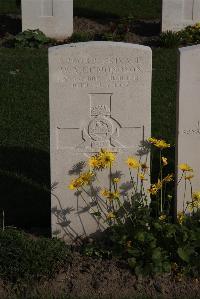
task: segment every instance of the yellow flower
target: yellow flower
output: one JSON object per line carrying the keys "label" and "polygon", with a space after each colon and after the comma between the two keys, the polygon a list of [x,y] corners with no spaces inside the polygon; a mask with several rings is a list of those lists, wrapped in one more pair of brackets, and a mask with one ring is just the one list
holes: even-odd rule
{"label": "yellow flower", "polygon": [[141,173],[140,172],[139,177],[141,181],[148,180],[145,178],[145,174]]}
{"label": "yellow flower", "polygon": [[186,163],[181,163],[183,164],[179,164],[179,169],[183,171],[183,172],[188,171],[192,172],[194,170]]}
{"label": "yellow flower", "polygon": [[101,192],[101,195],[107,198],[109,196],[110,192],[109,190],[105,189],[104,188]]}
{"label": "yellow flower", "polygon": [[117,190],[113,192],[110,191],[106,189],[105,189],[101,191],[101,195],[105,197],[111,201],[115,199],[119,199],[120,194],[118,190]]}
{"label": "yellow flower", "polygon": [[166,157],[162,157],[162,162],[165,167],[168,163],[168,161]]}
{"label": "yellow flower", "polygon": [[192,197],[192,199],[196,201],[200,201],[200,191],[196,192],[193,192]]}
{"label": "yellow flower", "polygon": [[70,190],[74,190],[80,188],[84,183],[80,177],[76,179],[72,179],[72,180],[68,187],[69,187]]}
{"label": "yellow flower", "polygon": [[166,148],[169,148],[170,146],[170,144],[166,143],[166,141],[161,139],[161,140],[154,138],[149,138],[148,141],[155,146],[161,149],[162,150]]}
{"label": "yellow flower", "polygon": [[173,181],[173,179],[174,175],[172,174],[168,174],[163,180],[163,182],[169,182]]}
{"label": "yellow flower", "polygon": [[113,179],[114,184],[115,183],[119,183],[120,182],[120,178],[116,178],[118,177],[114,178]]}
{"label": "yellow flower", "polygon": [[97,156],[93,156],[89,158],[88,163],[90,167],[96,168],[100,168],[100,162]]}
{"label": "yellow flower", "polygon": [[128,160],[127,158],[126,162],[130,168],[139,168],[140,166],[140,164],[138,160],[134,157],[128,157]]}
{"label": "yellow flower", "polygon": [[113,212],[109,212],[106,216],[106,218],[109,220],[111,220],[117,217],[115,215]]}
{"label": "yellow flower", "polygon": [[112,192],[113,199],[118,199],[120,195],[119,191],[117,190],[114,192]]}
{"label": "yellow flower", "polygon": [[166,148],[169,148],[170,146],[170,144],[167,144],[166,141],[162,140],[158,140],[154,145],[162,150]]}
{"label": "yellow flower", "polygon": [[153,137],[149,137],[151,138],[148,138],[148,142],[154,144],[159,140]]}
{"label": "yellow flower", "polygon": [[162,221],[166,220],[166,218],[167,216],[163,214],[159,216],[159,220]]}
{"label": "yellow flower", "polygon": [[74,190],[80,188],[81,186],[88,185],[91,181],[94,175],[92,172],[88,171],[89,172],[82,173],[78,178],[74,179],[73,178],[68,187],[70,190]]}
{"label": "yellow flower", "polygon": [[100,163],[100,167],[104,168],[109,166],[112,165],[112,164],[115,160],[116,159],[116,155],[112,152],[107,151],[102,149],[100,153],[99,154],[98,159]]}
{"label": "yellow flower", "polygon": [[148,190],[148,192],[152,195],[156,195],[158,192],[162,187],[162,183],[159,179],[158,182],[152,185],[151,186]]}
{"label": "yellow flower", "polygon": [[190,175],[185,176],[185,180],[189,180],[190,181],[194,176],[194,174],[190,174]]}
{"label": "yellow flower", "polygon": [[91,181],[93,179],[94,173],[93,173],[89,171],[88,172],[82,173],[80,176],[80,180],[82,180],[83,184],[84,185],[88,185]]}
{"label": "yellow flower", "polygon": [[178,212],[177,217],[177,219],[180,225],[181,224],[184,222],[185,218],[185,213],[183,212]]}

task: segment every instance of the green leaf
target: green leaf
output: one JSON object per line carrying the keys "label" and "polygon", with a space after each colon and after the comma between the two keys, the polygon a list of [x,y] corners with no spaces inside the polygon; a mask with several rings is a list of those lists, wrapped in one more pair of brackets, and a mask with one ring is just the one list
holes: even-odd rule
{"label": "green leaf", "polygon": [[181,259],[186,262],[189,263],[191,254],[194,252],[194,249],[190,247],[184,246],[186,247],[179,247],[177,251],[178,254]]}
{"label": "green leaf", "polygon": [[161,252],[160,248],[155,248],[152,253],[152,260],[156,261],[161,259]]}
{"label": "green leaf", "polygon": [[136,260],[133,256],[132,258],[129,258],[128,261],[129,266],[133,269],[134,269],[136,264]]}
{"label": "green leaf", "polygon": [[138,232],[136,236],[136,239],[139,241],[144,242],[145,238],[145,236],[144,232]]}

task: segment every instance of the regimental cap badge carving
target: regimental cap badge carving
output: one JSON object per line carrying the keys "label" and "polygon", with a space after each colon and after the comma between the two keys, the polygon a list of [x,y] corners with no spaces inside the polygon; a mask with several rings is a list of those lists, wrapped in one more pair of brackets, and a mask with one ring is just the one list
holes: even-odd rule
{"label": "regimental cap badge carving", "polygon": [[100,115],[109,116],[111,113],[110,108],[106,105],[96,105],[98,106],[91,107],[91,116],[96,116]]}

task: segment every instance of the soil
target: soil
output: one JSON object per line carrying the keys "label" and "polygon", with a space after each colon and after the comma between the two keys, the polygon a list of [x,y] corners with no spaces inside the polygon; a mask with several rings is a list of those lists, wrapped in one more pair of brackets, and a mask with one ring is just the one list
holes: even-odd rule
{"label": "soil", "polygon": [[139,280],[132,274],[130,269],[126,263],[118,260],[101,260],[88,257],[84,257],[76,253],[73,258],[72,264],[65,275],[65,291],[74,296],[100,296],[116,298],[131,296],[145,295],[154,298],[161,295],[166,298],[177,298],[185,296],[188,298],[188,294],[196,298],[200,290],[200,285],[199,281],[185,280],[179,281],[179,282],[173,279],[168,275],[156,277],[155,279],[149,278]]}
{"label": "soil", "polygon": [[[142,296],[155,299],[158,298],[164,298],[168,299],[173,298],[200,298],[200,280],[194,279],[180,279],[172,277],[169,275],[158,276],[154,278],[150,277],[137,279],[137,277],[133,275],[130,269],[125,262],[115,259],[109,260],[95,259],[87,256],[83,256],[76,252],[74,252],[70,266],[65,270],[61,271],[54,280],[41,282],[40,284],[33,286],[28,291],[23,289],[23,294],[40,294],[41,298],[45,294],[50,294],[56,297],[62,294],[70,295],[73,298],[83,297],[88,298],[89,296],[93,298],[97,297],[110,298],[119,298],[130,297],[133,299]],[[0,284],[0,299],[7,298],[6,295],[13,293],[8,286]],[[29,295],[23,295],[24,299]]]}
{"label": "soil", "polygon": [[[160,20],[140,20],[133,23],[133,29],[128,32],[125,37],[124,41],[132,43],[145,44],[154,39],[159,35],[160,31]],[[113,19],[108,20],[108,19],[103,20],[101,19],[90,19],[83,17],[78,17],[74,16],[74,32],[86,32],[92,34],[101,34],[111,32],[112,28],[115,24],[119,23],[119,20]],[[11,15],[0,15],[0,39],[2,39],[9,35],[15,35],[21,32],[21,16],[19,15],[9,14]]]}

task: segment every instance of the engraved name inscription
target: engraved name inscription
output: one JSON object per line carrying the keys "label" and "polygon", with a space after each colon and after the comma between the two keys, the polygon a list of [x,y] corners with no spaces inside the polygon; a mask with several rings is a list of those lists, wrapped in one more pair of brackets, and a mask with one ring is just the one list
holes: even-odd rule
{"label": "engraved name inscription", "polygon": [[83,58],[79,57],[75,58],[68,57],[64,58],[60,58],[60,67],[59,67],[64,84],[69,84],[73,88],[104,88],[113,87],[111,88],[120,87],[128,87],[131,82],[134,83],[141,81],[144,75],[144,70],[143,66],[145,65],[144,57],[140,56],[134,58],[130,57],[111,57],[99,58],[93,57]]}
{"label": "engraved name inscription", "polygon": [[200,121],[198,121],[196,128],[186,129],[185,129],[181,132],[185,135],[200,135]]}

